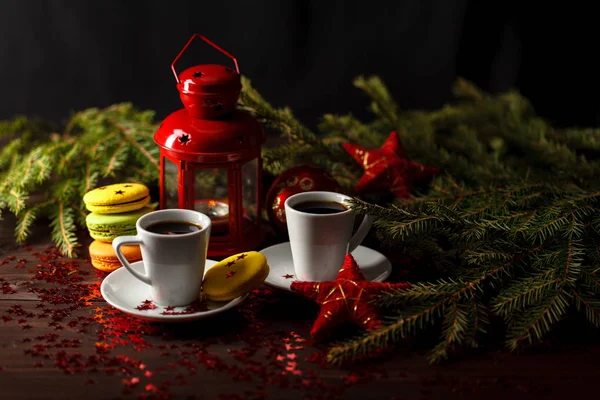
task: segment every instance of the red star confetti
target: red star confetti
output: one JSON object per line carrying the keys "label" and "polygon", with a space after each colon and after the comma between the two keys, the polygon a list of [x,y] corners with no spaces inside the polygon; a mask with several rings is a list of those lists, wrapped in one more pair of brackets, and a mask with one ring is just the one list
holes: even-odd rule
{"label": "red star confetti", "polygon": [[291,279],[295,276],[292,274],[286,274],[282,276],[286,279]]}
{"label": "red star confetti", "polygon": [[337,326],[345,322],[352,322],[368,330],[377,329],[381,323],[379,309],[369,301],[384,291],[392,289],[406,289],[411,287],[409,283],[400,283],[396,284],[366,281],[352,255],[348,253],[342,268],[334,281],[318,282],[307,282],[293,281],[291,289],[316,302],[321,305],[321,310],[310,332],[312,337],[317,340],[322,339]]}
{"label": "red star confetti", "polygon": [[242,254],[240,255],[235,259],[238,260],[242,260],[248,256],[246,254]]}
{"label": "red star confetti", "polygon": [[[78,261],[65,259],[55,247],[35,252],[37,260],[23,260],[30,268],[33,286],[12,286],[20,292],[28,290],[40,299],[33,312],[20,305],[8,306],[2,313],[0,323],[12,324],[16,327],[34,325],[31,331],[25,331],[17,345],[23,346],[23,353],[34,358],[30,363],[37,368],[56,368],[67,374],[95,374],[94,379],[87,379],[86,385],[99,384],[95,378],[112,376],[121,383],[121,398],[167,399],[175,396],[170,390],[192,384],[191,377],[209,370],[219,371],[235,381],[248,382],[248,390],[242,393],[234,393],[227,389],[216,397],[222,399],[267,398],[265,386],[299,390],[298,396],[314,399],[323,398],[334,398],[347,387],[344,383],[324,383],[318,370],[303,367],[306,357],[300,350],[305,339],[299,333],[272,329],[264,319],[264,312],[281,301],[276,292],[266,287],[250,292],[250,299],[239,306],[240,328],[231,332],[209,327],[206,334],[201,334],[202,342],[188,339],[197,337],[198,332],[162,325],[157,325],[128,315],[109,306],[99,306],[95,300],[100,299],[100,284],[107,274],[91,269],[91,264],[81,269]],[[168,313],[182,314],[207,310],[207,304],[201,300],[187,307],[163,307],[154,305],[150,299],[139,305]],[[234,362],[211,352],[213,344],[227,344]],[[146,367],[145,349],[155,348],[161,359]],[[51,333],[35,335],[35,328],[49,324],[54,328]],[[53,285],[35,285],[37,280]],[[21,261],[14,258],[9,261],[13,265]],[[194,389],[190,386],[187,390],[191,394]],[[30,321],[18,324],[18,320]],[[0,287],[6,281],[0,280]],[[132,354],[139,354],[136,360]]]}
{"label": "red star confetti", "polygon": [[440,172],[437,168],[420,164],[408,159],[399,137],[396,131],[392,131],[390,135],[379,149],[369,150],[357,145],[346,143],[342,147],[360,164],[365,172],[355,187],[355,193],[361,193],[382,189],[390,191],[397,198],[409,198],[415,182],[429,179]]}
{"label": "red star confetti", "polygon": [[161,315],[181,315],[192,314],[192,313],[208,311],[207,303],[202,300],[198,300],[186,307],[181,311],[175,311],[175,307],[169,306],[165,308],[165,311],[161,312]]}
{"label": "red star confetti", "polygon": [[157,306],[153,304],[151,300],[144,300],[141,305],[136,307],[137,310],[143,311],[148,310],[152,310],[157,308]]}

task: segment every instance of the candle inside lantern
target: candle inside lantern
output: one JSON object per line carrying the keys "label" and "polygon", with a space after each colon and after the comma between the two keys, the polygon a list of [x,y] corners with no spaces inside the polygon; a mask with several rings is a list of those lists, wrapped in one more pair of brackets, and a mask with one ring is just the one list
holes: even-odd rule
{"label": "candle inside lantern", "polygon": [[223,201],[215,200],[202,199],[195,201],[195,210],[205,214],[212,220],[218,220],[223,219],[227,220],[229,215],[229,207],[227,203]]}
{"label": "candle inside lantern", "polygon": [[197,199],[195,203],[194,209],[206,215],[211,219],[212,225],[212,234],[223,234],[228,231],[229,217],[229,207],[226,201],[211,199]]}

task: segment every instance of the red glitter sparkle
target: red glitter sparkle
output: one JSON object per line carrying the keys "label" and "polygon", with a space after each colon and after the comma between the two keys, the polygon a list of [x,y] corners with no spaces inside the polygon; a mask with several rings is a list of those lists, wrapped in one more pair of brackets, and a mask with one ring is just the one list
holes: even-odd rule
{"label": "red glitter sparkle", "polygon": [[[15,326],[33,327],[16,343],[28,357],[32,357],[31,365],[45,369],[57,369],[67,374],[85,374],[84,383],[94,384],[112,379],[122,386],[121,398],[165,399],[174,397],[173,388],[189,385],[187,393],[195,393],[193,377],[211,370],[227,376],[234,382],[243,381],[246,392],[236,393],[239,385],[231,385],[231,393],[223,393],[215,398],[266,398],[267,389],[297,391],[293,396],[310,399],[338,397],[349,383],[329,380],[327,384],[320,378],[321,370],[306,368],[305,333],[276,330],[264,320],[266,315],[282,305],[278,293],[265,286],[250,293],[248,300],[239,305],[235,312],[223,317],[227,324],[208,324],[197,330],[194,323],[183,329],[178,325],[154,324],[123,313],[103,303],[99,289],[103,278],[107,276],[81,261],[64,259],[57,248],[32,250],[32,256],[22,260],[6,259],[2,264],[30,266],[32,286],[16,285],[7,278],[0,280],[0,293],[7,287],[36,294],[40,301],[35,306],[11,305],[1,313],[2,321]],[[208,310],[207,303],[200,300],[185,308],[165,307],[160,309],[163,313],[186,314]],[[229,350],[228,358],[212,352],[215,345],[221,348],[224,344]],[[149,310],[160,308],[147,299],[139,307]],[[160,358],[152,357],[143,350],[154,348],[154,355],[162,354]],[[35,333],[40,325],[47,332],[51,328],[49,333]],[[315,368],[324,357],[321,352]]]}

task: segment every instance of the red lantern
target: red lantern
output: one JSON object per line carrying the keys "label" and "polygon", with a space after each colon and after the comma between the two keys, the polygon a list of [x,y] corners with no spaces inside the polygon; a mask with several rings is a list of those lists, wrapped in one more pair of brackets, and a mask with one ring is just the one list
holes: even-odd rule
{"label": "red lantern", "polygon": [[[160,208],[173,208],[194,209],[207,215],[213,220],[208,255],[212,257],[221,257],[253,249],[262,242],[264,235],[261,229],[261,182],[262,170],[261,147],[266,139],[263,129],[255,118],[235,106],[242,87],[237,60],[230,54],[203,36],[194,34],[187,43],[171,65],[184,108],[174,112],[165,119],[153,137],[160,148]],[[195,38],[200,38],[233,60],[235,68],[212,64],[195,65],[177,75],[175,64]]]}

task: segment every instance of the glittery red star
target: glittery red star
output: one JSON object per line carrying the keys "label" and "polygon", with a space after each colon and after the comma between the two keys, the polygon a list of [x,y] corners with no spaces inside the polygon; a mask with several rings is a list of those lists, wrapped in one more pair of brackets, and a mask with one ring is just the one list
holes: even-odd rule
{"label": "glittery red star", "polygon": [[234,265],[235,263],[235,261],[231,261],[227,263],[226,266],[226,267],[230,267]]}
{"label": "glittery red star", "polygon": [[378,329],[381,323],[379,309],[369,301],[384,291],[392,289],[408,289],[411,285],[407,283],[400,283],[394,284],[390,283],[372,282],[366,280],[361,272],[352,255],[348,254],[342,267],[334,281],[316,282],[306,282],[294,281],[291,286],[292,290],[297,292],[321,305],[321,310],[310,332],[311,336],[317,340],[323,339],[337,326],[345,322],[352,322],[368,330]]}
{"label": "glittery red star", "polygon": [[242,260],[248,256],[246,254],[242,254],[240,255],[235,259],[238,260]]}
{"label": "glittery red star", "polygon": [[390,135],[379,149],[369,150],[357,145],[346,143],[342,146],[360,164],[365,172],[355,187],[355,193],[361,193],[383,189],[388,190],[393,193],[396,198],[409,198],[415,182],[431,178],[440,173],[437,168],[420,164],[408,159],[399,137],[396,131],[392,131]]}
{"label": "glittery red star", "polygon": [[294,277],[294,275],[292,274],[286,274],[281,277],[284,277],[286,279],[290,279]]}

